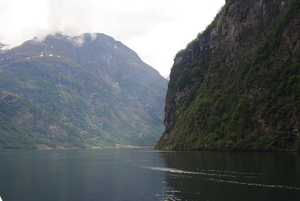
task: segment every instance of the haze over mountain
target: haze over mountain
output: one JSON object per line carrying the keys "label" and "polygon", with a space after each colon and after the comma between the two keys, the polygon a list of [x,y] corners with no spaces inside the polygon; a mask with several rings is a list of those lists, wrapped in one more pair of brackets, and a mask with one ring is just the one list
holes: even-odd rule
{"label": "haze over mountain", "polygon": [[194,38],[196,33],[200,30],[205,29],[206,25],[212,20],[215,14],[225,2],[225,0],[202,1],[186,0],[183,4],[181,0],[142,0],[144,1],[136,0],[88,0],[84,1],[80,0],[11,0],[0,0],[0,41],[13,47],[18,46],[24,42],[35,37],[41,39],[51,34],[59,33],[63,33],[69,36],[77,36],[83,33],[104,33],[117,39],[137,52],[143,61],[155,68],[165,77],[169,75],[172,64],[172,60],[178,49],[183,48],[187,42]]}
{"label": "haze over mountain", "polygon": [[[27,131],[23,133],[31,144],[30,147],[44,146],[53,147],[61,146],[66,147],[97,147],[121,145],[154,145],[163,130],[163,110],[167,81],[154,69],[142,61],[136,53],[118,41],[103,34],[85,34],[75,37],[71,37],[60,34],[50,35],[43,41],[35,39],[28,41],[17,47],[7,50],[3,46],[0,55],[0,88],[4,90],[3,94],[12,94],[4,97],[18,97],[36,108],[35,111],[24,108],[19,110],[12,114],[7,114],[6,118],[10,123],[10,130]],[[53,121],[56,127],[64,132],[54,132],[56,136],[51,135],[47,123],[38,118],[39,114],[45,115]],[[12,148],[16,145],[23,148],[28,148],[18,138],[10,143],[8,148]],[[4,105],[8,106],[13,103],[7,100]],[[2,147],[6,148],[6,142],[2,141]]]}

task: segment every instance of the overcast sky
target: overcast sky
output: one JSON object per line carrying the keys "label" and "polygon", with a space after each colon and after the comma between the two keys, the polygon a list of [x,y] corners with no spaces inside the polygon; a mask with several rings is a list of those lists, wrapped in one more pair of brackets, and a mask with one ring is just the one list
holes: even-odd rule
{"label": "overcast sky", "polygon": [[32,39],[36,36],[41,39],[47,35],[59,32],[72,36],[79,35],[83,33],[104,33],[123,43],[138,53],[142,60],[156,69],[164,76],[168,75],[172,66],[174,57],[177,52],[182,49],[202,31],[213,19],[221,7],[225,4],[225,0],[135,0],[0,0],[0,42],[14,46],[20,45],[24,41]]}

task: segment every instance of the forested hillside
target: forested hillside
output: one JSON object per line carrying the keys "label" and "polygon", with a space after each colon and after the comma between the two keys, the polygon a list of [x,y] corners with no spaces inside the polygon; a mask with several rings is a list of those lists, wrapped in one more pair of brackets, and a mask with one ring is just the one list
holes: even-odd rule
{"label": "forested hillside", "polygon": [[[123,44],[104,34],[86,34],[76,37],[71,37],[57,34],[49,37],[42,41],[35,39],[26,42],[19,46],[8,50],[3,47],[0,56],[0,88],[26,100],[37,107],[43,113],[47,113],[57,120],[62,127],[74,128],[76,132],[66,130],[66,135],[77,135],[84,140],[77,145],[70,142],[67,147],[112,147],[118,144],[139,146],[154,145],[163,131],[163,110],[167,81],[154,69],[142,61],[136,53]],[[28,136],[34,134],[29,130],[23,129],[31,126],[23,122],[23,127],[18,127],[19,136]],[[52,137],[49,143],[34,141],[35,146],[45,144],[50,147],[65,146],[55,142],[56,138]],[[45,131],[36,131],[40,136]],[[10,122],[15,118],[12,114]],[[21,139],[18,144],[22,143]]]}
{"label": "forested hillside", "polygon": [[85,148],[88,144],[80,134],[79,130],[69,125],[65,125],[56,118],[51,115],[44,112],[44,111],[23,98],[5,91],[0,91],[0,149],[40,149],[53,147],[60,148]]}

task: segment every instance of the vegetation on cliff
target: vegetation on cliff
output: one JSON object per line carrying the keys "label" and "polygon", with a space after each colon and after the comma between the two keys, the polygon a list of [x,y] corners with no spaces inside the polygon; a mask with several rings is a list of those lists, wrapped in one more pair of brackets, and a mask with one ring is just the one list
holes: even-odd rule
{"label": "vegetation on cliff", "polygon": [[252,0],[240,1],[228,0],[225,5],[205,31],[199,34],[197,38],[188,45],[186,49],[181,51],[176,55],[170,77],[168,88],[166,103],[165,131],[155,148],[163,149],[234,150],[300,150],[300,53],[300,28],[299,24],[300,14],[300,0],[280,1],[256,1]]}

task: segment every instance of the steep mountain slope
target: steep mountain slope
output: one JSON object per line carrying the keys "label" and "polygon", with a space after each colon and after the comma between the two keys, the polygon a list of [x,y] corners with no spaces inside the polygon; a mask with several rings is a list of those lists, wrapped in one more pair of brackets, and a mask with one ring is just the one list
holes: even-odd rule
{"label": "steep mountain slope", "polygon": [[163,108],[167,82],[159,73],[140,59],[137,54],[121,43],[103,34],[86,34],[76,37],[71,37],[58,34],[47,37],[44,41],[32,40],[28,41],[18,47],[4,51],[0,55],[0,87],[19,96],[26,98],[61,121],[65,125],[75,126],[90,146],[112,146],[116,144],[135,145],[154,145],[163,129],[162,121],[163,117]]}
{"label": "steep mountain slope", "polygon": [[68,125],[63,125],[60,121],[53,117],[23,98],[6,91],[0,91],[0,149],[32,149],[54,147],[52,146],[69,148],[74,147],[83,148],[87,146],[87,144],[80,134],[80,130],[77,129]]}
{"label": "steep mountain slope", "polygon": [[161,149],[198,149],[221,150],[300,150],[300,90],[300,0],[273,1],[263,0],[245,0],[241,1],[227,0],[225,5],[210,25],[193,41],[183,50],[176,55],[171,73],[166,100],[165,115],[165,131],[155,148]]}

